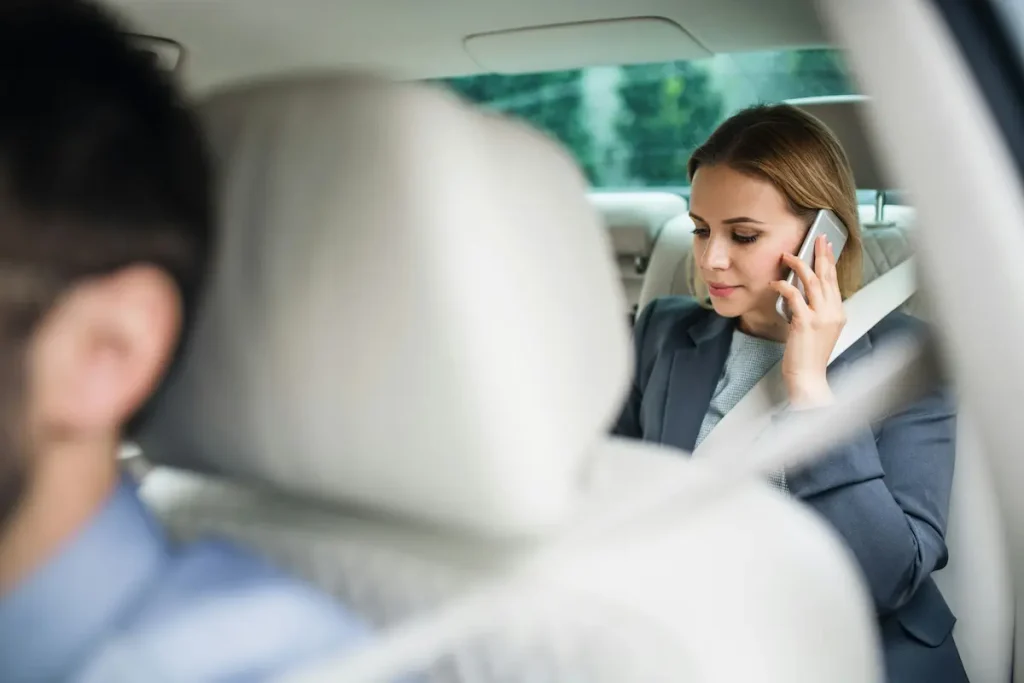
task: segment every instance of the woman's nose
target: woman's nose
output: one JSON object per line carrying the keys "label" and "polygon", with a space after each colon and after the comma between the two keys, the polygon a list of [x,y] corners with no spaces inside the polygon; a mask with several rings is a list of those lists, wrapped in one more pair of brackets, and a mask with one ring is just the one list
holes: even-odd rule
{"label": "woman's nose", "polygon": [[724,270],[728,268],[730,260],[729,255],[729,245],[723,240],[712,237],[706,244],[701,265],[705,268],[711,270]]}

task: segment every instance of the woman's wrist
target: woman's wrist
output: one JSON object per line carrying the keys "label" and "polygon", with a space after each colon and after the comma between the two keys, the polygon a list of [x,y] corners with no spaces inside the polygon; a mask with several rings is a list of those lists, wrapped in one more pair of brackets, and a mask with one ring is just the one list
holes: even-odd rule
{"label": "woman's wrist", "polygon": [[795,379],[787,384],[789,404],[794,409],[812,409],[827,406],[833,402],[834,396],[825,376],[815,378]]}

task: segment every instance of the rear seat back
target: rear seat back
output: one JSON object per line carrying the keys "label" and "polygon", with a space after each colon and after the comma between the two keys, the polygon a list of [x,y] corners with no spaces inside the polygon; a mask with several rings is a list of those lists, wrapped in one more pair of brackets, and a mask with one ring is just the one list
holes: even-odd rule
{"label": "rear seat back", "polygon": [[687,203],[681,196],[668,192],[602,192],[590,194],[591,202],[600,214],[610,235],[629,312],[633,312],[638,302],[654,246],[668,221],[674,217],[687,211]]}
{"label": "rear seat back", "polygon": [[684,213],[675,217],[666,224],[660,235],[651,256],[638,301],[638,310],[643,310],[649,302],[658,297],[674,295],[695,296],[693,276],[694,268],[692,249],[694,224],[688,215]]}

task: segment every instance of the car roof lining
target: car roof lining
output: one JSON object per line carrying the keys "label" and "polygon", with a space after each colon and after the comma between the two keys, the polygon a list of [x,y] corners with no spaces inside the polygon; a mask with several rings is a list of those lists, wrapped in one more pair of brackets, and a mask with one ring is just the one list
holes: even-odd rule
{"label": "car roof lining", "polygon": [[[290,4],[274,0],[107,0],[126,14],[140,32],[179,41],[188,52],[182,75],[188,87],[199,92],[234,81],[312,70],[371,67],[394,77],[416,79],[465,75],[495,70],[511,72],[603,64],[652,61],[652,57],[678,59],[721,53],[828,45],[830,41],[818,19],[813,0],[634,0],[628,4],[617,0],[447,0],[416,2],[408,0],[304,0]],[[535,53],[538,41],[551,45],[551,26],[571,26],[574,39],[560,56],[548,46],[546,55]],[[677,27],[677,31],[652,29],[652,22]],[[500,36],[500,60],[494,57],[495,36]],[[598,41],[610,42],[614,49],[595,50]]]}

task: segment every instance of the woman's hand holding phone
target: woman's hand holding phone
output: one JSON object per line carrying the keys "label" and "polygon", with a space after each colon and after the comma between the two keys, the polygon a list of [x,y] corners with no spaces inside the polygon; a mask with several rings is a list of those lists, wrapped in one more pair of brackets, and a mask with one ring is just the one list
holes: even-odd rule
{"label": "woman's hand holding phone", "polygon": [[791,406],[799,408],[809,408],[824,405],[832,401],[832,395],[826,376],[828,361],[846,321],[833,251],[823,234],[815,242],[815,256],[813,269],[794,255],[784,253],[783,261],[800,278],[807,296],[806,301],[796,287],[782,280],[773,282],[772,287],[785,298],[792,314],[782,365],[782,372]]}

